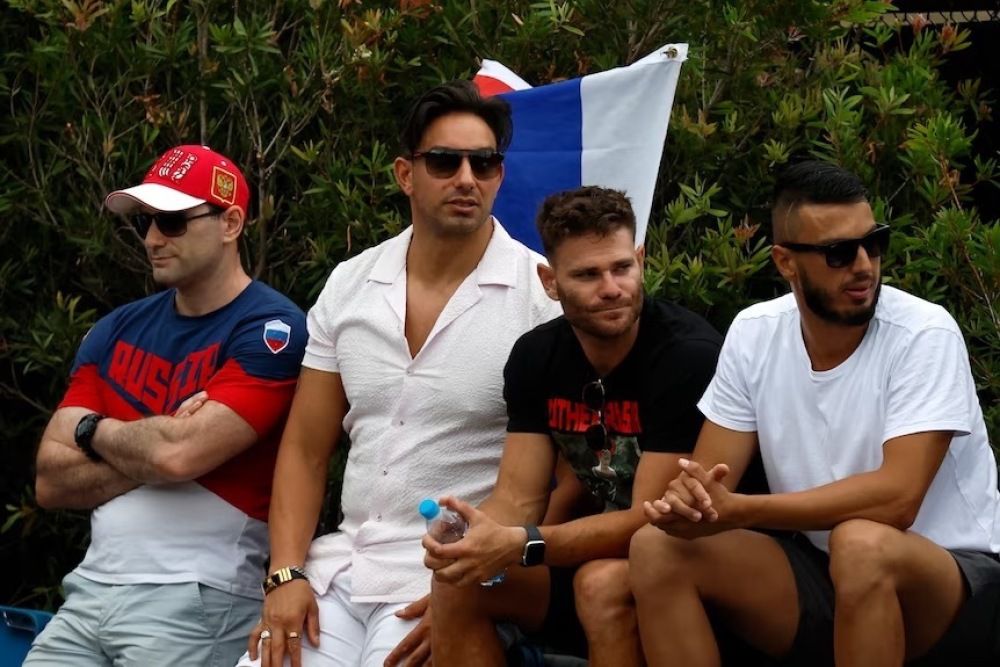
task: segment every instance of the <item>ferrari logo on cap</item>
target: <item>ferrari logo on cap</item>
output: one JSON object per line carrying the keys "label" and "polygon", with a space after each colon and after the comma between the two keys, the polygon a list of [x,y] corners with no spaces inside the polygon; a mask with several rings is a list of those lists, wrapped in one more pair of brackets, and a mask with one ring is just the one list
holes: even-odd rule
{"label": "ferrari logo on cap", "polygon": [[290,341],[291,327],[280,319],[276,319],[265,322],[264,329],[263,339],[268,348],[273,354],[277,354],[286,348]]}
{"label": "ferrari logo on cap", "polygon": [[217,166],[213,166],[213,172],[211,190],[211,194],[220,201],[229,204],[234,204],[237,184],[236,175]]}

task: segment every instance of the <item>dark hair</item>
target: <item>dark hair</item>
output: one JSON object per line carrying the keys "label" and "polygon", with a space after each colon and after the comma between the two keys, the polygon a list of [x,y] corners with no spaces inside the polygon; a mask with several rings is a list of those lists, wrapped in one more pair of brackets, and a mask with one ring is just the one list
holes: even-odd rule
{"label": "dark hair", "polygon": [[494,134],[498,152],[505,152],[511,140],[513,129],[510,106],[506,101],[499,97],[482,97],[474,84],[469,81],[457,80],[436,86],[422,95],[409,110],[403,119],[400,141],[404,154],[410,156],[417,150],[427,128],[438,118],[451,113],[462,112],[474,114],[483,120]]}
{"label": "dark hair", "polygon": [[775,184],[771,210],[773,239],[775,243],[788,240],[792,235],[790,212],[804,204],[850,204],[868,201],[868,191],[856,175],[832,163],[816,160],[806,160],[789,166],[779,175]]}
{"label": "dark hair", "polygon": [[544,201],[536,219],[536,224],[546,255],[551,261],[555,248],[568,237],[586,234],[609,235],[621,228],[627,228],[635,237],[636,219],[628,197],[621,191],[595,186],[586,186],[550,195]]}

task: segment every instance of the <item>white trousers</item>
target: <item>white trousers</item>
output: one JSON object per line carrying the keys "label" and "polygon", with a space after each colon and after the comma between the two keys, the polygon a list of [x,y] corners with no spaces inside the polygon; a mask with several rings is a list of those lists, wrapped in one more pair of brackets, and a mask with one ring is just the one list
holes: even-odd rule
{"label": "white trousers", "polygon": [[[349,568],[336,576],[327,592],[317,599],[319,611],[320,646],[315,648],[304,634],[301,640],[302,667],[381,667],[386,657],[417,624],[419,619],[403,620],[396,617],[394,613],[406,607],[408,603],[351,603],[351,575]],[[245,653],[236,667],[260,667],[260,659],[252,662]],[[285,667],[291,666],[287,655],[284,661]]]}

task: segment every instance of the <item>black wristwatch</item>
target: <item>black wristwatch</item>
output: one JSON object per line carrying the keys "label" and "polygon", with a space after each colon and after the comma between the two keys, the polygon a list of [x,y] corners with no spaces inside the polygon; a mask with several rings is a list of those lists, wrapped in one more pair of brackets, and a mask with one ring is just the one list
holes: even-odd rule
{"label": "black wristwatch", "polygon": [[538,527],[533,525],[525,525],[524,527],[527,533],[527,540],[523,549],[521,562],[522,566],[528,567],[540,565],[544,563],[545,548],[545,542]]}
{"label": "black wristwatch", "polygon": [[103,460],[96,450],[92,447],[92,442],[98,423],[106,416],[96,413],[91,413],[86,415],[79,421],[74,434],[75,442],[79,449],[90,459],[95,462],[99,462]]}

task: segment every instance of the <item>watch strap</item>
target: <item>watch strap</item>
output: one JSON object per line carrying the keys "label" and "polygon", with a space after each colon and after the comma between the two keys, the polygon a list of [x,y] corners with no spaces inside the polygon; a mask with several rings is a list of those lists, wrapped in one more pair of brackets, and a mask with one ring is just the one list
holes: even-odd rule
{"label": "watch strap", "polygon": [[538,527],[534,525],[525,525],[524,528],[527,534],[527,539],[522,553],[522,557],[521,561],[523,566],[528,567],[544,564],[545,544],[544,539]]}
{"label": "watch strap", "polygon": [[98,462],[104,461],[97,451],[93,448],[92,442],[98,423],[106,416],[96,413],[89,413],[79,421],[74,434],[74,439],[77,446],[91,461]]}
{"label": "watch strap", "polygon": [[278,587],[284,584],[297,579],[307,580],[306,574],[303,568],[298,566],[286,566],[275,571],[266,577],[262,583],[262,588],[265,596]]}

